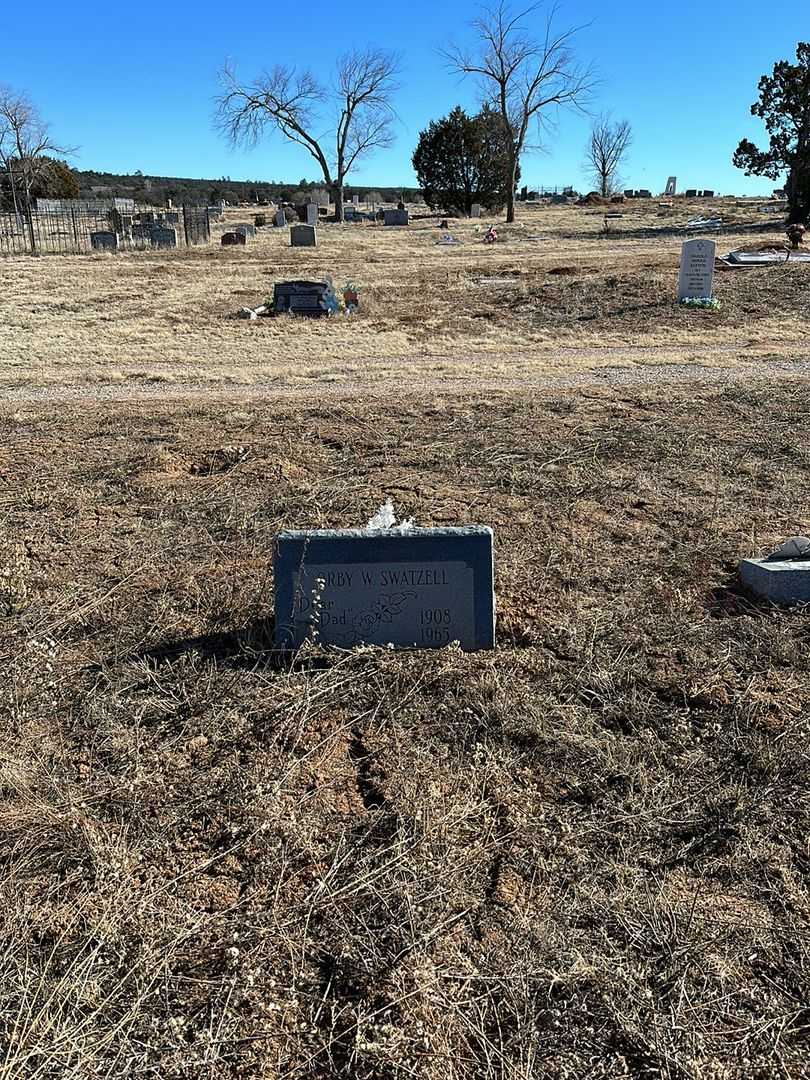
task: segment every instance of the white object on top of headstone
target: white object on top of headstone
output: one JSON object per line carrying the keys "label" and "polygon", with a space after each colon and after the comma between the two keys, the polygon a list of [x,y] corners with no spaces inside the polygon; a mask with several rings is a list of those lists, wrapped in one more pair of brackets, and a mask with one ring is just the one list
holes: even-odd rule
{"label": "white object on top of headstone", "polygon": [[683,242],[678,287],[678,300],[711,298],[712,293],[716,243],[710,239],[697,238]]}
{"label": "white object on top of headstone", "polygon": [[676,195],[676,190],[677,178],[673,176],[670,176],[667,181],[665,191],[665,196],[670,197]]}

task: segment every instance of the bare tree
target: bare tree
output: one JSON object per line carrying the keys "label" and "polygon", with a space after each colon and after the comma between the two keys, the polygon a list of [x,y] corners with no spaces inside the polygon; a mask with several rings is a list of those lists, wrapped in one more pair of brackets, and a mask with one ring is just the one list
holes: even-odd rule
{"label": "bare tree", "polygon": [[[399,64],[396,54],[370,48],[347,53],[337,61],[335,84],[329,89],[323,87],[309,71],[278,65],[249,85],[239,83],[232,68],[226,66],[222,73],[224,91],[218,100],[217,121],[220,128],[233,144],[256,145],[265,127],[269,125],[289,140],[304,147],[317,162],[334,200],[337,220],[343,220],[344,183],[351,169],[371,150],[389,147],[393,141],[392,124],[394,117],[391,99],[396,88],[395,79]],[[327,135],[316,134],[326,125],[325,113],[332,104],[334,125]]]}
{"label": "bare tree", "polygon": [[71,149],[57,145],[51,138],[48,127],[28,97],[4,86],[0,86],[0,169],[8,175],[13,206],[19,220],[25,212],[30,226],[31,192],[34,184],[50,166],[49,155],[65,155],[71,153]]}
{"label": "bare tree", "polygon": [[472,25],[479,38],[478,47],[472,52],[453,47],[445,53],[452,69],[464,75],[473,75],[480,80],[485,102],[499,113],[506,128],[511,148],[507,156],[507,222],[514,221],[514,194],[521,154],[527,147],[527,137],[532,125],[549,126],[553,107],[566,106],[582,109],[594,84],[593,71],[576,65],[571,43],[579,28],[558,32],[552,28],[557,8],[551,7],[546,15],[544,31],[536,38],[525,29],[525,21],[543,7],[542,2],[514,12],[504,0],[495,6],[487,9]]}
{"label": "bare tree", "polygon": [[619,168],[632,141],[632,131],[628,121],[613,122],[609,115],[603,115],[594,124],[587,149],[586,157],[588,170],[603,197],[608,197],[614,194],[619,185]]}

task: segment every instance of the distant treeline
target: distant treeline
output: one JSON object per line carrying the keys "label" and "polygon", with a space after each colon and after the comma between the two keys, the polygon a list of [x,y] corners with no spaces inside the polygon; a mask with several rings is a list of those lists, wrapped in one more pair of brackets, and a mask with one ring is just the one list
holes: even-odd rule
{"label": "distant treeline", "polygon": [[[232,205],[242,202],[263,204],[290,200],[294,193],[323,188],[323,184],[302,179],[296,183],[261,181],[234,181],[227,178],[215,179],[196,179],[143,175],[139,173],[131,175],[91,171],[76,171],[81,198],[130,197],[140,204],[165,205],[167,199],[171,199],[176,205],[187,204],[208,205],[224,200]],[[367,193],[374,192],[380,202],[395,202],[402,198],[409,202],[419,193],[417,188],[348,185],[345,189],[346,202],[350,202],[355,193],[363,199]]]}

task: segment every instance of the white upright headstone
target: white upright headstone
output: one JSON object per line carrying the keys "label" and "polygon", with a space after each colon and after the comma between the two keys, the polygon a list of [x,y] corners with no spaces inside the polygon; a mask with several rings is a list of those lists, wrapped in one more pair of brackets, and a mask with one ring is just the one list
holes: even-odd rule
{"label": "white upright headstone", "polygon": [[714,240],[697,238],[683,242],[678,287],[678,300],[702,298],[708,298],[712,296],[713,277],[716,245]]}
{"label": "white upright headstone", "polygon": [[670,197],[675,196],[676,192],[677,178],[673,176],[668,178],[665,191],[665,196]]}
{"label": "white upright headstone", "polygon": [[360,199],[359,194],[354,194],[352,197],[352,203],[354,207],[359,207],[360,203]]}
{"label": "white upright headstone", "polygon": [[315,203],[307,203],[306,212],[307,219],[306,224],[313,226],[318,225],[318,205]]}

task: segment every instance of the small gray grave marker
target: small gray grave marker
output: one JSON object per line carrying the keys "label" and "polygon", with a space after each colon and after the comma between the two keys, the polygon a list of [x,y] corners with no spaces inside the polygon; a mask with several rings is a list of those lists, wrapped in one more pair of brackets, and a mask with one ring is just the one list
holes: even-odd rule
{"label": "small gray grave marker", "polygon": [[471,218],[476,219],[480,219],[481,213],[482,208],[480,204],[474,203],[471,207]]}
{"label": "small gray grave marker", "polygon": [[457,640],[465,650],[494,648],[493,535],[489,527],[469,526],[460,528],[324,530],[282,532],[277,538],[274,564],[277,646],[295,649],[309,638],[346,649],[362,643],[407,648],[437,648]]}
{"label": "small gray grave marker", "polygon": [[318,209],[318,205],[315,203],[308,203],[306,206],[306,224],[312,226],[317,225],[319,216]]}
{"label": "small gray grave marker", "polygon": [[283,207],[279,207],[276,212],[274,221],[276,227],[285,227],[287,223]]}
{"label": "small gray grave marker", "polygon": [[242,232],[246,237],[255,238],[256,233],[256,229],[254,225],[247,223],[241,223],[233,226],[233,231]]}
{"label": "small gray grave marker", "polygon": [[683,242],[678,287],[678,300],[710,298],[712,294],[713,279],[716,245],[713,239],[694,239]]}
{"label": "small gray grave marker", "polygon": [[116,233],[112,231],[97,231],[90,234],[91,247],[95,250],[103,250],[118,251],[118,237]]}
{"label": "small gray grave marker", "polygon": [[295,247],[313,247],[317,246],[316,228],[312,225],[304,224],[293,225],[290,229],[290,246]]}
{"label": "small gray grave marker", "polygon": [[739,568],[741,581],[744,587],[758,597],[772,603],[786,606],[810,603],[810,539],[800,536],[788,541],[766,559],[747,559],[742,561]]}

